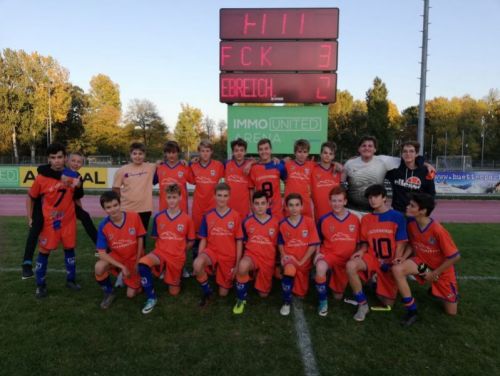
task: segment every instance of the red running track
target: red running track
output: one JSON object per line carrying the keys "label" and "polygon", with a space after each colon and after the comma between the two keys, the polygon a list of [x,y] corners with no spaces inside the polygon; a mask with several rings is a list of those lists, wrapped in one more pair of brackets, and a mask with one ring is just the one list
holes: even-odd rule
{"label": "red running track", "polygon": [[[455,223],[500,223],[500,201],[490,200],[438,200],[436,208],[432,216],[436,219],[442,222]],[[26,195],[6,194],[0,196],[0,216],[25,216],[26,211],[25,204]],[[100,206],[98,196],[85,196],[82,200],[83,207],[94,217],[102,217],[105,215]],[[158,207],[158,197],[154,196],[154,201],[155,211]]]}

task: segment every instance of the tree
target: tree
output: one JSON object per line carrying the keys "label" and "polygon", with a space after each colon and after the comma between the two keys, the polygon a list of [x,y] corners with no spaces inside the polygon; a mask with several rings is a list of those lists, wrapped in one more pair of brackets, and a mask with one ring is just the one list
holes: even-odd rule
{"label": "tree", "polygon": [[82,143],[83,150],[87,153],[117,154],[124,151],[126,147],[126,142],[123,129],[119,127],[119,123],[121,116],[121,104],[118,84],[114,83],[107,75],[99,74],[91,79],[88,97],[89,101],[89,106],[83,120],[85,131],[84,139]]}
{"label": "tree", "polygon": [[186,152],[188,158],[189,158],[190,152],[196,150],[200,140],[200,135],[202,130],[201,125],[203,115],[200,109],[192,107],[188,104],[181,104],[181,111],[178,116],[178,119],[174,133],[174,136],[182,150]]}
{"label": "tree", "polygon": [[145,145],[148,151],[155,150],[162,147],[168,133],[168,128],[159,114],[155,105],[151,101],[144,99],[145,100],[133,99],[129,105],[129,107],[125,117],[126,124],[126,130],[129,136],[134,139],[140,139]]}
{"label": "tree", "polygon": [[227,124],[225,120],[219,120],[218,124],[217,122],[218,136],[214,143],[214,158],[221,160],[224,160],[228,158],[227,151],[227,144],[228,140],[227,135]]}
{"label": "tree", "polygon": [[367,132],[377,138],[378,142],[378,151],[381,153],[389,153],[391,149],[391,142],[393,138],[393,133],[390,128],[389,115],[389,103],[387,98],[388,92],[386,86],[379,77],[376,77],[373,82],[373,86],[366,92],[367,116]]}
{"label": "tree", "polygon": [[54,127],[55,134],[54,135],[54,140],[61,143],[66,144],[69,150],[82,150],[83,148],[82,138],[84,134],[83,116],[89,108],[88,97],[81,88],[75,85],[71,85],[70,90],[71,102],[66,119],[62,122],[56,123]]}
{"label": "tree", "polygon": [[215,132],[215,121],[212,119],[207,115],[203,120],[203,130],[205,135],[208,140],[212,141],[214,140]]}

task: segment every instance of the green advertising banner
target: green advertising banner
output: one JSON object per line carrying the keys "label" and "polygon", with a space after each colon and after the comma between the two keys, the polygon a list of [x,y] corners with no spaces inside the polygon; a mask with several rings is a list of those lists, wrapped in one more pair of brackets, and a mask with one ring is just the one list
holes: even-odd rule
{"label": "green advertising banner", "polygon": [[19,167],[15,166],[0,166],[0,188],[15,188],[19,187]]}
{"label": "green advertising banner", "polygon": [[248,141],[247,153],[257,154],[257,144],[260,139],[267,138],[271,140],[274,154],[293,154],[293,144],[298,139],[307,139],[311,145],[311,154],[319,154],[321,143],[327,141],[328,115],[328,106],[228,106],[228,155],[231,155],[230,142],[238,137]]}

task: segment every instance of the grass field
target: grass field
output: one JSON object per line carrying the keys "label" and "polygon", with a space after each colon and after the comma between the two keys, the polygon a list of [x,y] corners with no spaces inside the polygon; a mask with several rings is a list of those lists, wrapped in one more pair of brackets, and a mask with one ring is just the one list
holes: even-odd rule
{"label": "grass field", "polygon": [[[140,296],[134,300],[126,300],[123,288],[111,310],[104,312],[98,308],[102,293],[93,278],[92,270],[95,259],[91,244],[80,229],[77,264],[82,291],[75,294],[64,287],[65,274],[57,271],[64,269],[62,251],[50,256],[49,269],[58,269],[48,273],[49,297],[42,301],[36,300],[34,279],[21,281],[19,268],[26,232],[24,218],[0,218],[0,339],[0,375],[138,375],[298,375],[304,373],[293,317],[284,318],[279,315],[280,295],[277,283],[269,299],[263,300],[252,292],[245,314],[240,317],[233,316],[234,293],[225,299],[217,299],[207,309],[201,310],[196,306],[200,294],[193,278],[188,280],[181,295],[176,298],[168,297],[165,288],[159,284],[160,302],[152,314],[145,316],[139,313],[145,298]],[[331,303],[330,315],[324,319],[316,314],[316,294],[312,289],[302,305],[320,375],[347,375],[355,373],[394,375],[443,375],[500,374],[499,340],[500,325],[497,318],[500,307],[500,280],[475,279],[459,280],[461,299],[458,317],[445,317],[438,303],[427,298],[426,288],[413,285],[422,320],[405,331],[398,324],[403,311],[399,303],[393,313],[371,313],[365,322],[357,323],[352,318],[355,308],[343,303]],[[463,255],[457,269],[459,276],[500,276],[500,225],[448,225]]]}

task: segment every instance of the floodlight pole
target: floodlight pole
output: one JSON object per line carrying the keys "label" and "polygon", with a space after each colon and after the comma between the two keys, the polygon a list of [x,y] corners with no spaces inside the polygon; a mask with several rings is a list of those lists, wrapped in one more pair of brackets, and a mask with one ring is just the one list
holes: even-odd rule
{"label": "floodlight pole", "polygon": [[428,36],[429,14],[429,0],[424,0],[423,30],[422,33],[422,53],[421,64],[420,87],[419,113],[418,122],[418,141],[420,144],[420,155],[424,155],[424,147],[425,125],[425,109],[426,87],[427,59]]}

